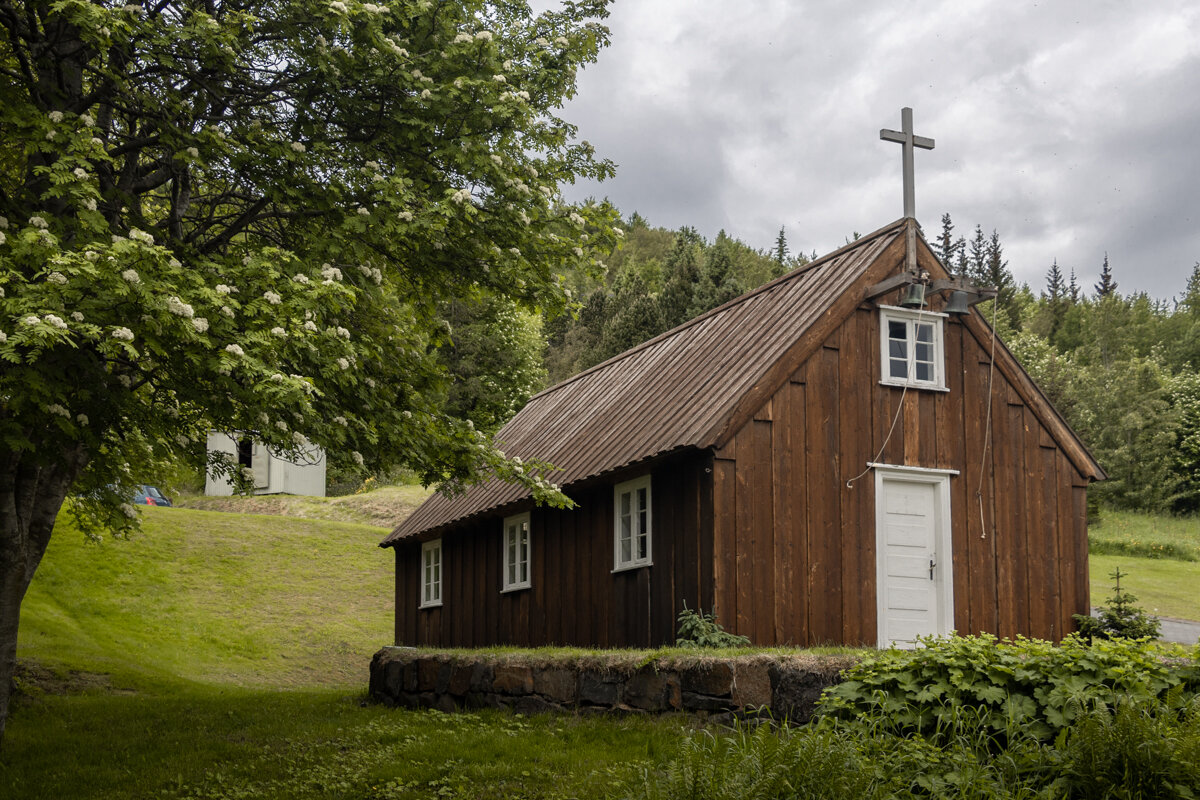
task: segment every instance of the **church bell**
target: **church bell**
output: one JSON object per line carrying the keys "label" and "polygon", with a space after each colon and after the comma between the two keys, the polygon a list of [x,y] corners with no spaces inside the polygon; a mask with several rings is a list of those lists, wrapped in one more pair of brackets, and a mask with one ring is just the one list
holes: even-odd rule
{"label": "church bell", "polygon": [[948,301],[943,310],[945,313],[955,315],[963,315],[968,314],[970,309],[968,293],[962,289],[952,291]]}
{"label": "church bell", "polygon": [[926,287],[923,283],[915,282],[907,286],[899,304],[902,308],[920,308],[926,305],[925,295]]}

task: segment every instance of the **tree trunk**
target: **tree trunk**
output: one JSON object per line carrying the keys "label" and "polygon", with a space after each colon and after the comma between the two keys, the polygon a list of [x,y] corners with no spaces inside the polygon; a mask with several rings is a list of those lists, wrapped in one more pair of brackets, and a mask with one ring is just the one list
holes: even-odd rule
{"label": "tree trunk", "polygon": [[22,601],[49,543],[56,518],[70,487],[87,461],[83,446],[76,446],[55,463],[38,463],[29,451],[16,453],[0,451],[0,747],[2,747],[7,720],[16,658],[17,639]]}

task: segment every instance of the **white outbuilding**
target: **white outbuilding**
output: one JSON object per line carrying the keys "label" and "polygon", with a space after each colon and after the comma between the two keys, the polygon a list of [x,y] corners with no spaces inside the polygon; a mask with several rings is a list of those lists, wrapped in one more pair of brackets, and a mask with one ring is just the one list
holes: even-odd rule
{"label": "white outbuilding", "polygon": [[[322,449],[314,445],[308,446],[300,458],[293,461],[272,453],[266,445],[256,439],[248,432],[237,438],[221,432],[210,432],[207,438],[207,451],[225,453],[253,474],[255,494],[283,494],[317,496],[326,496],[326,458]],[[233,494],[233,485],[226,476],[210,474],[206,478],[205,494],[211,496],[227,496]]]}

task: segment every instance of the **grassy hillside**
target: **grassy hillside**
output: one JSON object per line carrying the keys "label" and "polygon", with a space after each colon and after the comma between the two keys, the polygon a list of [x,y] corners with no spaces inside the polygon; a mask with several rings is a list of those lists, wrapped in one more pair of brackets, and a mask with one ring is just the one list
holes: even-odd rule
{"label": "grassy hillside", "polygon": [[392,639],[392,554],[377,547],[386,528],[276,516],[235,514],[167,508],[145,508],[143,530],[130,540],[90,544],[67,524],[61,523],[26,599],[19,640],[19,657],[137,679],[165,679],[238,686],[362,685],[371,653]]}
{"label": "grassy hillside", "polygon": [[392,558],[376,546],[388,528],[301,518],[147,507],[142,532],[131,540],[90,544],[66,523],[60,526],[24,604],[19,651],[19,689],[0,759],[0,798],[21,798],[273,798],[600,797],[675,747],[682,725],[675,720],[521,717],[499,712],[448,716],[383,708],[364,704],[369,656],[392,638]]}
{"label": "grassy hillside", "polygon": [[1099,524],[1088,527],[1089,550],[1092,555],[1119,555],[1200,562],[1200,517],[1170,517],[1123,511],[1104,511]]}
{"label": "grassy hillside", "polygon": [[369,492],[336,497],[313,497],[281,495],[242,497],[209,497],[201,495],[184,495],[174,498],[177,505],[188,508],[245,513],[293,516],[311,519],[358,523],[392,529],[430,495],[431,490],[411,485],[382,486]]}

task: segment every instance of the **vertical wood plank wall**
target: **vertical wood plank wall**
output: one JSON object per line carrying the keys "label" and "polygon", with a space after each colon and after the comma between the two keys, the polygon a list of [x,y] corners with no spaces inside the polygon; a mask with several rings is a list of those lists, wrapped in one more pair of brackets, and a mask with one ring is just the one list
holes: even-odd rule
{"label": "vertical wood plank wall", "polygon": [[473,647],[505,643],[526,646],[558,644],[606,647],[650,647],[674,642],[675,620],[684,602],[691,608],[712,608],[713,564],[712,519],[704,510],[711,508],[711,457],[696,452],[661,463],[652,469],[652,566],[613,573],[613,484],[645,473],[637,470],[571,496],[580,506],[571,511],[543,508],[531,509],[531,588],[502,594],[502,519],[496,516],[443,534],[443,606],[419,610],[421,543],[407,542],[396,546],[396,643],[401,645]]}
{"label": "vertical wood plank wall", "polygon": [[992,375],[992,405],[988,428],[989,341],[980,341],[954,317],[944,327],[948,392],[910,391],[880,385],[879,312],[865,305],[859,308],[715,456],[713,466],[714,602],[719,622],[761,645],[876,644],[874,474],[864,474],[847,489],[847,480],[859,475],[883,448],[880,463],[959,470],[950,480],[956,629],[961,633],[1023,634],[1057,641],[1073,628],[1069,615],[1088,611],[1085,503],[1086,482],[997,369]]}

